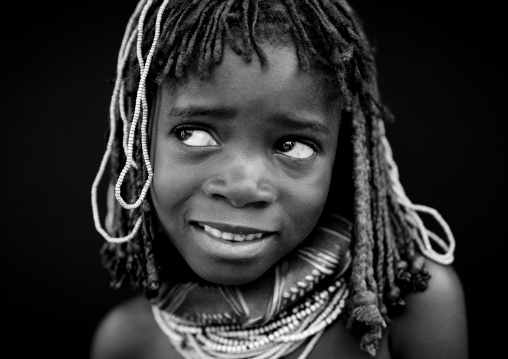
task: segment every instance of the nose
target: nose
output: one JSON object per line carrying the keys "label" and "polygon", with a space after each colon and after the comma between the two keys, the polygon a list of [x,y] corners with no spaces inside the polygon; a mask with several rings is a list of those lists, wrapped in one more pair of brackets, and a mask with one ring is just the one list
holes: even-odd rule
{"label": "nose", "polygon": [[203,190],[210,198],[222,199],[226,200],[235,207],[242,207],[250,205],[268,205],[274,203],[277,197],[275,188],[270,184],[268,171],[260,161],[252,161],[252,159],[237,160],[225,166],[215,177],[211,178],[204,183]]}

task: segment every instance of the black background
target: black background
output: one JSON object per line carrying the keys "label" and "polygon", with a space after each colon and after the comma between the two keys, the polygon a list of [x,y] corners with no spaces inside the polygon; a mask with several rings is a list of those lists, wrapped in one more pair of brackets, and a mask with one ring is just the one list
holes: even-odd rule
{"label": "black background", "polygon": [[[17,8],[3,9],[2,146],[3,231],[2,238],[2,327],[8,332],[3,341],[4,351],[15,353],[14,357],[36,354],[57,358],[86,358],[93,330],[106,311],[130,293],[110,290],[108,274],[101,267],[98,252],[103,240],[95,231],[91,215],[90,189],[104,151],[109,103],[118,51],[126,22],[135,6],[135,1],[116,1],[18,3]],[[396,117],[396,123],[387,128],[405,190],[413,202],[437,208],[451,226],[457,241],[455,266],[464,284],[468,309],[471,358],[487,358],[504,349],[505,301],[506,274],[504,257],[506,248],[506,169],[507,161],[505,139],[505,59],[501,56],[506,42],[502,37],[501,9],[482,4],[454,6],[434,2],[350,0],[365,20],[367,33],[376,47],[382,97]]]}

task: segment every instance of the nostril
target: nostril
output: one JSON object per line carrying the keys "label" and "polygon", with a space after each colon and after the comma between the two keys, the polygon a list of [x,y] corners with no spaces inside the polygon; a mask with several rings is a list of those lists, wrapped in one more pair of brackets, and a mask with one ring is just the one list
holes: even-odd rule
{"label": "nostril", "polygon": [[261,185],[259,190],[260,200],[265,203],[270,204],[271,204],[275,202],[277,198],[277,194],[275,190],[272,186],[267,184],[262,184],[264,185]]}
{"label": "nostril", "polygon": [[220,200],[222,199],[227,200],[227,197],[224,196],[219,194],[214,193],[210,194],[205,192],[207,195],[209,197],[213,199]]}
{"label": "nostril", "polygon": [[220,198],[225,198],[224,194],[226,186],[226,182],[223,180],[217,179],[212,180],[206,181],[203,187],[203,190],[208,197],[213,198],[219,199]]}
{"label": "nostril", "polygon": [[277,197],[275,189],[271,186],[267,184],[258,185],[252,178],[245,178],[240,181],[210,180],[203,185],[203,190],[208,197],[220,200],[225,200],[235,207],[242,207],[253,204],[265,206],[274,203]]}

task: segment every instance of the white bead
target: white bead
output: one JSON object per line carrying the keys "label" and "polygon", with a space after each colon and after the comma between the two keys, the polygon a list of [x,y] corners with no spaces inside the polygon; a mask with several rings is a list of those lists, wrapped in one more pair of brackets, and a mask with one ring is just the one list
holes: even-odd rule
{"label": "white bead", "polygon": [[298,286],[302,288],[306,288],[307,286],[307,284],[306,283],[301,281],[297,281],[296,285],[297,283],[297,287]]}

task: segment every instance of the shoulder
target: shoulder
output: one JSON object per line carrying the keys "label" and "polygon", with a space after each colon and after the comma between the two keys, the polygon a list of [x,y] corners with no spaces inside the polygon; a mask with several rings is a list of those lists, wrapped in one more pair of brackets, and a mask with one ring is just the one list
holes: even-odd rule
{"label": "shoulder", "polygon": [[[121,303],[112,309],[102,320],[99,324],[95,332],[91,350],[91,359],[97,359],[145,358],[154,357],[156,350],[161,344],[170,345],[165,337],[161,339],[161,332],[154,320],[149,301],[142,296],[138,296]],[[145,354],[146,348],[153,350],[152,354],[148,355]]]}
{"label": "shoulder", "polygon": [[412,293],[406,297],[406,305],[402,314],[395,318],[390,329],[389,341],[392,354],[396,358],[431,358],[464,359],[468,357],[468,344],[465,300],[461,281],[452,266],[444,266],[428,260],[427,268],[431,277],[428,288],[424,292]]}

